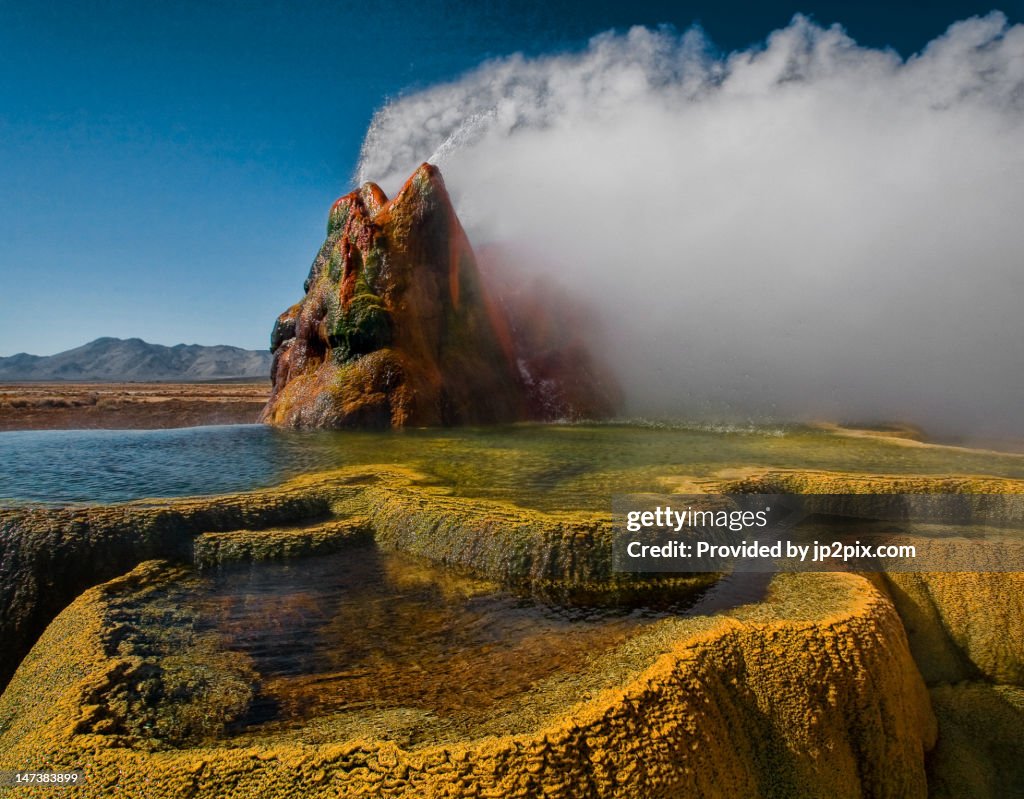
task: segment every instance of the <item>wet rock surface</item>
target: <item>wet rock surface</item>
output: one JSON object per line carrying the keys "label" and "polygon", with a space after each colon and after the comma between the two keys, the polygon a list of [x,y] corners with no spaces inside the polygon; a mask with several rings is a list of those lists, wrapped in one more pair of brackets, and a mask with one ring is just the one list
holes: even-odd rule
{"label": "wet rock surface", "polygon": [[[165,670],[158,676],[121,667],[139,643],[111,657],[111,642],[123,625],[137,624],[164,606],[146,593],[177,591],[174,572],[149,562],[122,579],[87,592],[53,622],[0,701],[0,725],[4,767],[43,761],[56,767],[87,762],[86,795],[100,795],[114,785],[129,795],[166,796],[188,793],[276,796],[302,791],[316,795],[449,796],[490,792],[505,796],[579,796],[582,784],[595,796],[750,795],[783,796],[925,796],[924,751],[934,743],[934,720],[894,609],[865,579],[852,575],[793,575],[777,577],[765,601],[707,618],[663,618],[606,652],[592,655],[583,674],[545,680],[517,694],[509,709],[496,702],[492,719],[459,741],[406,743],[394,740],[395,712],[351,718],[325,717],[303,730],[220,740],[218,726],[232,723],[245,696],[233,691],[238,664],[205,648],[202,636],[174,635],[185,668]],[[209,703],[205,742],[195,743],[188,694],[176,704],[166,690],[201,667],[204,688],[219,701]],[[149,703],[134,730],[118,713],[156,683],[160,700]],[[163,730],[164,751],[156,751],[138,731]],[[29,691],[42,701],[23,705]]]}
{"label": "wet rock surface", "polygon": [[[684,577],[653,584],[625,581],[608,570],[609,518],[596,510],[546,510],[456,492],[432,476],[397,466],[358,466],[298,478],[273,489],[221,497],[74,508],[25,508],[2,510],[5,639],[23,643],[5,663],[17,671],[0,700],[0,768],[84,767],[90,780],[81,795],[198,795],[567,796],[1000,796],[1022,782],[1020,574],[797,574],[769,576],[757,591],[714,601],[722,586],[745,575]],[[1000,493],[1020,493],[1020,482],[995,478],[748,469],[714,477],[642,472],[649,484],[682,489],[858,493],[961,492],[991,506]],[[634,620],[611,613],[591,626],[577,618],[566,629],[514,622],[522,608],[489,604],[510,589],[542,606],[554,596],[579,598],[603,608],[674,592],[683,604]],[[304,575],[318,585],[314,563],[336,572],[380,573],[383,581],[349,610],[304,588]],[[420,614],[448,630],[454,618],[468,624],[452,646],[462,655],[427,657],[434,643],[412,641],[405,655],[386,642],[389,634]],[[297,672],[269,669],[265,657],[274,630],[322,641]],[[404,592],[412,599],[401,613],[385,599]],[[293,576],[273,584],[270,568],[282,568]],[[259,604],[243,598],[272,585]],[[446,445],[446,464],[457,460],[458,446]],[[360,561],[369,550],[377,567]]]}
{"label": "wet rock surface", "polygon": [[563,336],[546,336],[543,341],[510,335],[510,323],[501,305],[486,294],[469,241],[459,222],[437,168],[424,163],[390,201],[372,182],[338,200],[330,210],[327,237],[304,283],[305,297],[278,317],[271,335],[273,391],[261,418],[271,424],[294,427],[379,428],[500,423],[529,419],[603,417],[613,412],[618,397],[609,376],[590,367],[583,344]]}

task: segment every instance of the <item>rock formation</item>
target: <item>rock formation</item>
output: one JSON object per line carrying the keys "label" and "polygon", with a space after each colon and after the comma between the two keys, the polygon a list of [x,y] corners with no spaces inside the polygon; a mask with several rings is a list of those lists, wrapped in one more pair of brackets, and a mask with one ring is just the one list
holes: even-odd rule
{"label": "rock formation", "polygon": [[[538,387],[523,375],[530,356],[518,351],[500,334],[510,323],[496,317],[502,306],[486,298],[472,249],[455,213],[437,167],[423,163],[391,201],[372,182],[338,200],[330,210],[327,238],[314,262],[305,285],[305,297],[279,317],[271,335],[273,392],[261,418],[270,424],[298,427],[389,427],[500,423],[528,419],[608,415],[613,397],[586,368],[577,344],[574,351],[543,353],[547,363],[571,362],[571,391],[557,391],[560,374],[545,374],[546,386]],[[568,400],[545,404],[534,399],[540,389]],[[599,397],[598,402],[572,403],[572,397]]]}
{"label": "rock formation", "polygon": [[[187,571],[159,562],[147,562],[125,575],[83,593],[53,621],[0,699],[0,768],[86,769],[86,796],[164,797],[197,796],[281,797],[310,796],[451,797],[665,797],[669,796],[736,797],[927,797],[925,754],[935,745],[935,720],[893,606],[862,577],[850,574],[776,575],[768,601],[709,618],[664,619],[602,656],[569,680],[543,681],[495,706],[489,718],[472,723],[464,734],[430,733],[411,748],[387,732],[334,736],[329,719],[318,718],[310,731],[281,728],[268,735],[233,736],[232,725],[253,699],[251,666],[197,627],[185,597],[191,590]],[[378,709],[352,709],[368,731]]]}
{"label": "rock formation", "polygon": [[[0,699],[0,769],[85,768],[85,795],[164,796],[292,796],[299,782],[313,795],[576,797],[582,784],[595,796],[1003,797],[1020,795],[1024,782],[1020,731],[1024,716],[1021,574],[782,574],[773,576],[762,599],[708,614],[666,616],[590,661],[583,670],[558,674],[506,697],[455,729],[434,715],[355,705],[344,718],[314,715],[306,727],[239,734],[237,724],[259,698],[257,668],[198,622],[196,567],[300,557],[370,545],[405,552],[513,587],[622,590],[607,564],[611,520],[593,511],[546,512],[456,493],[408,467],[351,466],[245,494],[104,506],[0,508],[0,640],[0,681],[18,668]],[[1020,480],[760,470],[704,483],[707,490],[812,491],[839,496],[856,489],[892,493],[954,491],[989,504],[1024,490]],[[416,732],[414,747],[395,739],[396,722]]]}

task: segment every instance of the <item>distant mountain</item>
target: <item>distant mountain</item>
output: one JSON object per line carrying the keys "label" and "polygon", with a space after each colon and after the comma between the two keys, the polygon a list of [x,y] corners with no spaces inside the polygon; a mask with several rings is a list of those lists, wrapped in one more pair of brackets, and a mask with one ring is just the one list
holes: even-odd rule
{"label": "distant mountain", "polygon": [[77,348],[49,356],[38,356],[21,353],[8,357],[0,357],[0,381],[59,381],[63,380],[124,382],[129,381],[192,381],[240,378],[269,379],[272,356],[270,352],[247,350],[230,346],[177,345],[172,347],[147,343],[139,338],[125,339],[103,337]]}

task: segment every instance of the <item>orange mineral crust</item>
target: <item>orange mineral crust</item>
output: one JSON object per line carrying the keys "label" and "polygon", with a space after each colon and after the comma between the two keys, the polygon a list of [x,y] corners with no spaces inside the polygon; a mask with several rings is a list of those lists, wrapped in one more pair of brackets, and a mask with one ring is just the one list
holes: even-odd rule
{"label": "orange mineral crust", "polygon": [[[563,376],[573,384],[572,391],[558,391],[563,374],[546,374],[543,387],[528,375],[530,355],[510,348],[506,320],[493,318],[498,304],[486,296],[472,248],[457,217],[438,168],[423,163],[390,202],[378,186],[369,183],[334,202],[329,215],[327,238],[314,262],[305,285],[306,297],[279,316],[271,336],[273,392],[261,418],[271,424],[295,427],[375,428],[503,423],[530,419],[608,416],[613,410],[611,401],[593,402],[589,397],[613,397],[583,365],[586,361],[572,352],[543,354],[546,362],[570,364]],[[535,396],[541,390],[565,399],[545,404]]]}

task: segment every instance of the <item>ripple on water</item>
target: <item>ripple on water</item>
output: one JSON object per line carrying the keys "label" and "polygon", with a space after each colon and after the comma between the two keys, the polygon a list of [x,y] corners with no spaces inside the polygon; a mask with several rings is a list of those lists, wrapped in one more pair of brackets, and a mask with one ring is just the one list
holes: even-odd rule
{"label": "ripple on water", "polygon": [[322,464],[303,450],[299,437],[261,425],[231,425],[159,430],[55,430],[0,432],[0,499],[53,503],[106,503],[153,497],[206,495],[246,490],[275,483],[306,468],[315,468]]}
{"label": "ripple on water", "polygon": [[0,501],[73,502],[102,503],[154,497],[201,495],[246,490],[278,483],[298,473],[359,464],[398,464],[416,469],[465,496],[500,499],[546,510],[572,508],[608,510],[612,494],[663,490],[663,480],[711,476],[723,468],[750,467],[821,469],[896,474],[978,474],[1024,478],[1024,457],[942,447],[906,447],[875,438],[852,438],[806,428],[721,430],[683,427],[656,429],[634,425],[527,425],[493,428],[409,430],[397,432],[296,431],[246,425],[144,431],[74,430],[0,432]]}
{"label": "ripple on water", "polygon": [[[672,606],[660,609],[569,607],[538,602],[399,554],[382,552],[371,546],[325,557],[227,567],[206,577],[198,603],[205,628],[219,632],[228,648],[248,655],[261,678],[260,692],[242,726],[296,726],[311,718],[352,710],[414,708],[441,719],[454,719],[483,714],[553,675],[579,673],[598,656],[654,622],[683,610]],[[746,580],[737,592],[719,589],[705,595],[706,612],[760,596],[764,587]]]}

